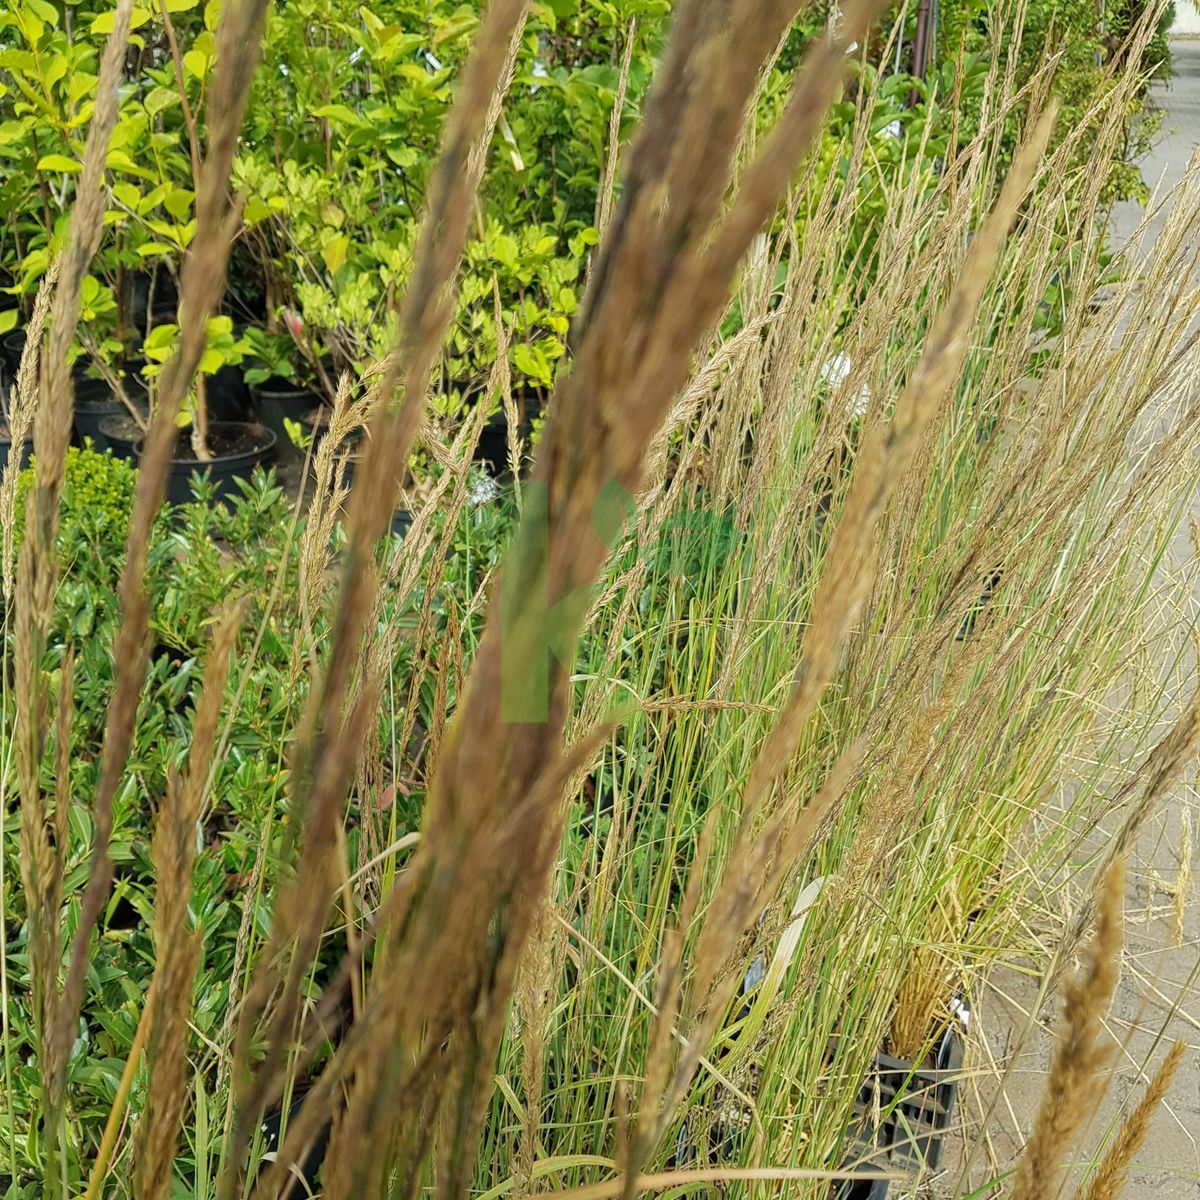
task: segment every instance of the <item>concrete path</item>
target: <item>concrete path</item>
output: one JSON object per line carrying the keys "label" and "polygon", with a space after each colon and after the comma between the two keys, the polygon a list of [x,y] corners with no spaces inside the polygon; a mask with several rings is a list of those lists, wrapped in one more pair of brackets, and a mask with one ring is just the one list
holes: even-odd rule
{"label": "concrete path", "polygon": [[[1129,867],[1126,954],[1122,977],[1109,1022],[1111,1033],[1123,1044],[1114,1078],[1082,1146],[1088,1159],[1137,1100],[1172,1039],[1186,1042],[1190,1048],[1132,1172],[1121,1200],[1200,1200],[1200,901],[1188,874],[1196,847],[1197,793],[1189,778],[1142,836]],[[1039,980],[1009,969],[994,971],[977,1009],[969,1076],[964,1085],[963,1138],[940,1177],[928,1183],[928,1192],[941,1198],[964,1197],[1013,1164],[1030,1129],[1046,1080],[1059,1004],[1056,996],[1035,1014],[1039,1027],[1019,1052],[1015,1048],[1037,1001]],[[1155,88],[1155,100],[1166,112],[1156,147],[1142,164],[1150,187],[1176,184],[1200,141],[1200,40],[1173,43],[1175,78]],[[1194,604],[1180,619],[1195,624],[1200,607],[1200,568],[1185,520],[1165,569],[1174,575],[1176,595],[1188,593],[1177,581],[1189,580]],[[1140,204],[1121,204],[1114,220],[1114,242],[1123,244],[1144,216]],[[1063,1186],[1062,1197],[1071,1200],[1081,1177],[1077,1174]],[[1147,231],[1152,238],[1164,221],[1160,213]],[[972,1167],[964,1173],[965,1151],[974,1147]],[[1192,514],[1200,520],[1200,494]],[[1001,1087],[1000,1076],[1008,1068],[1008,1078]],[[985,1127],[981,1114],[993,1112]]]}

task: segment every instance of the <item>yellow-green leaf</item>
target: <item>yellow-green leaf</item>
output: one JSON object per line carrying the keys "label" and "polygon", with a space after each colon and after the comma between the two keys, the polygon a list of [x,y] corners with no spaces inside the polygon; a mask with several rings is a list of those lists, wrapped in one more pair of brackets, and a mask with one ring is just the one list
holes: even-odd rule
{"label": "yellow-green leaf", "polygon": [[136,186],[126,181],[114,183],[111,190],[114,198],[121,204],[136,211],[141,198],[141,193]]}
{"label": "yellow-green leaf", "polygon": [[210,57],[194,49],[187,52],[183,57],[184,67],[190,74],[199,79],[204,78],[212,61]]}
{"label": "yellow-green leaf", "polygon": [[170,214],[178,220],[183,221],[190,215],[194,194],[191,190],[179,188],[172,188],[163,200],[164,206]]}
{"label": "yellow-green leaf", "polygon": [[348,238],[344,235],[339,235],[324,244],[321,251],[324,262],[331,273],[335,273],[345,262],[348,254],[349,244]]}
{"label": "yellow-green leaf", "polygon": [[243,212],[244,223],[248,226],[254,226],[272,215],[273,210],[270,205],[258,197],[252,197],[246,202]]}
{"label": "yellow-green leaf", "polygon": [[[92,22],[90,28],[92,33],[103,34],[112,34],[115,21],[115,10],[98,15]],[[146,9],[135,7],[131,12],[130,29],[136,29],[147,23],[150,18],[150,12]]]}
{"label": "yellow-green leaf", "polygon": [[24,0],[25,4],[33,11],[40,20],[51,26],[57,26],[58,20],[58,11],[46,0]]}
{"label": "yellow-green leaf", "polygon": [[77,161],[60,154],[49,154],[44,156],[38,161],[36,169],[55,172],[77,173],[82,171],[82,165]]}

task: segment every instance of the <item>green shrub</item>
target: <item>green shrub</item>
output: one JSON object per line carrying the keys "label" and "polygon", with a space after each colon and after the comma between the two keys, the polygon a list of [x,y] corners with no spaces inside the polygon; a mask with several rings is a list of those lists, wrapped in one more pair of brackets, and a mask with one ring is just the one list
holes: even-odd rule
{"label": "green shrub", "polygon": [[[68,448],[58,541],[60,551],[74,560],[84,549],[95,550],[94,566],[115,584],[123,556],[136,485],[136,472],[126,461],[90,449]],[[26,499],[33,485],[34,468],[32,464],[19,476],[15,522],[15,544],[19,547],[23,534]]]}

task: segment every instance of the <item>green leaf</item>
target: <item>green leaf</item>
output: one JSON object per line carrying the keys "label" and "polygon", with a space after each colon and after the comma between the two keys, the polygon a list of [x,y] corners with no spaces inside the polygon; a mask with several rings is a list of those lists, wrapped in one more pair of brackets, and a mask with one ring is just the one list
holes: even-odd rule
{"label": "green leaf", "polygon": [[411,168],[419,162],[421,157],[420,153],[415,147],[407,146],[388,146],[385,151],[389,159],[402,168]]}
{"label": "green leaf", "polygon": [[339,121],[347,125],[358,128],[365,127],[368,123],[346,105],[337,103],[320,106],[313,110],[313,115],[320,118]]}
{"label": "green leaf", "polygon": [[161,242],[150,241],[145,243],[138,247],[137,253],[143,258],[174,254],[177,252],[177,247]]}
{"label": "green leaf", "polygon": [[0,310],[0,335],[8,333],[15,328],[19,317],[19,310],[13,307],[12,309]]}
{"label": "green leaf", "polygon": [[329,271],[334,274],[345,263],[349,248],[349,239],[343,234],[335,237],[324,244],[321,251],[322,257]]}
{"label": "green leaf", "polygon": [[518,249],[516,241],[511,235],[501,234],[496,237],[494,245],[494,254],[496,259],[514,271],[517,265]]}
{"label": "green leaf", "polygon": [[53,27],[58,25],[58,13],[54,6],[44,0],[23,0],[24,4],[46,24]]}
{"label": "green leaf", "polygon": [[155,178],[153,174],[133,160],[127,152],[112,148],[108,153],[106,161],[107,165],[110,169],[124,171],[144,179],[151,180]]}
{"label": "green leaf", "polygon": [[514,364],[522,373],[531,378],[546,383],[550,382],[548,365],[543,357],[532,347],[524,343],[518,343],[513,349],[513,358]]}
{"label": "green leaf", "polygon": [[118,202],[130,209],[136,211],[142,195],[136,186],[125,181],[114,183],[111,190],[114,197]]}
{"label": "green leaf", "polygon": [[203,80],[208,71],[212,61],[211,57],[196,49],[187,52],[183,57],[184,68],[194,77]]}
{"label": "green leaf", "polygon": [[0,123],[0,145],[8,145],[25,141],[28,137],[28,130],[24,122],[13,120]]}
{"label": "green leaf", "polygon": [[[98,15],[91,24],[90,28],[91,32],[99,34],[111,34],[114,28],[115,20],[115,10]],[[150,12],[146,9],[135,7],[131,12],[130,29],[136,29],[146,24],[150,19]]]}
{"label": "green leaf", "polygon": [[169,191],[164,200],[164,206],[171,215],[180,221],[186,220],[190,215],[195,194],[190,190],[179,188],[174,188]]}
{"label": "green leaf", "polygon": [[77,161],[60,154],[49,154],[42,157],[37,164],[36,169],[40,171],[64,172],[69,173],[78,173],[82,171],[82,165]]}
{"label": "green leaf", "polygon": [[270,217],[273,211],[270,205],[258,197],[253,197],[246,202],[243,212],[243,220],[247,226],[253,226]]}
{"label": "green leaf", "polygon": [[143,105],[151,115],[156,115],[175,104],[179,104],[179,96],[175,90],[164,87],[155,87],[148,92],[143,101]]}

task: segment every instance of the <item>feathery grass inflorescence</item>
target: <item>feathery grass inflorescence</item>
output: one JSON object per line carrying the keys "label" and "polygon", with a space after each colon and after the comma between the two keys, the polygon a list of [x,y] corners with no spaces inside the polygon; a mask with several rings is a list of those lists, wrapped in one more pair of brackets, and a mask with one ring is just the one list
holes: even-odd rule
{"label": "feathery grass inflorescence", "polygon": [[1062,1023],[1049,1074],[1029,1139],[1025,1146],[1009,1194],[1011,1200],[1049,1200],[1058,1194],[1064,1157],[1072,1147],[1074,1139],[1098,1104],[1104,1088],[1102,1073],[1112,1057],[1113,1047],[1105,1042],[1103,1023],[1117,983],[1123,946],[1123,914],[1125,883],[1124,860],[1118,859],[1107,871],[1099,890],[1095,931],[1085,950],[1082,972],[1064,988]]}
{"label": "feathery grass inflorescence", "polygon": [[[44,1089],[44,1127],[49,1195],[58,1197],[65,1191],[64,1164],[61,1158],[67,1060],[73,1040],[80,985],[69,974],[59,993],[59,904],[65,846],[51,832],[66,819],[65,811],[52,817],[45,808],[40,779],[50,698],[43,657],[53,616],[58,567],[56,540],[73,410],[70,349],[81,308],[82,284],[100,241],[105,206],[103,185],[109,141],[117,119],[117,94],[131,18],[132,0],[120,0],[100,64],[96,107],[89,127],[66,242],[58,261],[49,314],[42,308],[30,333],[18,372],[18,391],[28,401],[36,387],[39,398],[33,413],[33,437],[37,452],[16,579],[15,661],[16,673],[14,737],[22,819],[21,869],[37,954],[33,964],[37,1046]],[[59,695],[59,759],[68,752],[70,729],[69,681]],[[43,346],[41,325],[48,321],[50,330]],[[60,780],[60,800],[68,783]]]}
{"label": "feathery grass inflorescence", "polygon": [[1151,1124],[1169,1089],[1186,1051],[1184,1043],[1175,1042],[1154,1074],[1134,1109],[1129,1113],[1089,1182],[1079,1193],[1079,1200],[1117,1200],[1124,1188],[1128,1170],[1146,1138]]}
{"label": "feathery grass inflorescence", "polygon": [[[233,689],[212,682],[232,655],[232,627],[221,625],[197,713],[192,758],[161,804],[155,841],[157,974],[92,1173],[92,1196],[112,1181],[125,1103],[135,1103],[134,1192],[161,1196],[183,1133],[220,1195],[278,1196],[307,1147],[330,1128],[322,1194],[622,1195],[645,1189],[785,1186],[802,1200],[827,1195],[868,1065],[887,1038],[915,1058],[943,1033],[953,991],[1024,945],[1026,909],[1053,902],[1075,873],[1080,841],[1107,810],[1128,806],[1113,854],[1125,849],[1195,744],[1191,707],[1165,742],[1156,737],[1174,688],[1143,689],[1118,712],[1108,701],[1177,630],[1156,592],[1154,569],[1200,440],[1196,344],[1186,331],[1200,310],[1188,221],[1200,210],[1200,172],[1189,172],[1137,285],[1127,274],[1107,309],[1089,303],[1102,266],[1102,180],[1066,172],[1082,137],[1113,145],[1137,81],[1122,74],[1038,164],[1054,58],[1018,93],[1015,42],[994,47],[978,126],[953,129],[938,169],[877,179],[876,91],[857,87],[851,133],[803,158],[874,7],[853,3],[830,38],[817,41],[775,128],[756,131],[755,101],[793,9],[768,0],[738,11],[686,0],[642,128],[621,155],[625,182],[614,191],[621,112],[615,110],[599,221],[606,228],[532,478],[521,482],[522,527],[502,573],[465,596],[440,586],[469,498],[470,451],[497,395],[510,420],[509,467],[522,469],[504,339],[482,402],[445,444],[421,410],[449,316],[455,271],[525,12],[519,0],[492,5],[446,133],[395,350],[361,379],[340,379],[329,431],[311,456],[314,496],[288,532],[293,574],[282,563]],[[188,915],[193,828],[276,606],[294,576],[302,620],[287,676],[300,711],[286,800],[261,812],[224,1011],[197,1043],[186,1028],[199,939]],[[159,397],[133,522],[98,814],[120,782],[145,669],[147,545],[195,345],[188,339]],[[183,279],[185,313],[213,312],[237,204],[225,185],[262,11],[252,2],[225,12],[198,211],[203,215]],[[1064,1133],[1059,1117],[1043,1118],[1025,1163],[1025,1200],[1057,1185]],[[259,1118],[305,1087],[273,1165],[250,1162]],[[1078,1100],[1098,1042],[1076,1029],[1053,1086]],[[69,811],[70,675],[56,708],[57,820]],[[1040,339],[1047,293],[1070,259],[1074,288],[1056,340]],[[102,836],[75,948],[85,954],[106,885]],[[883,188],[890,216],[868,243],[860,229],[863,192]],[[52,862],[59,834],[30,827],[22,866]],[[1025,150],[1005,183],[1001,137],[1021,110]],[[1131,457],[1130,446],[1162,405],[1172,437]],[[415,516],[403,544],[377,545],[399,498]],[[400,824],[398,792],[427,792],[421,833]],[[406,473],[414,446],[437,466],[419,498]],[[1100,968],[1078,994],[1099,1012]],[[346,957],[330,972],[324,948],[344,937]],[[482,646],[467,632],[490,602]]]}

